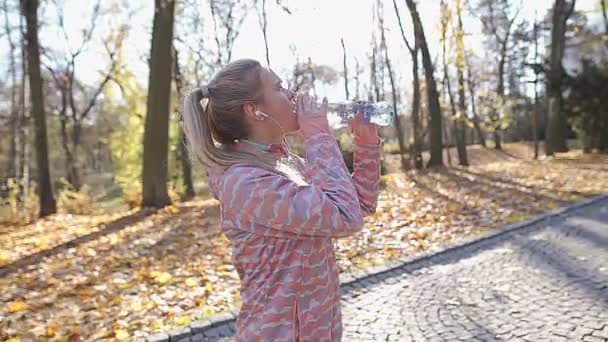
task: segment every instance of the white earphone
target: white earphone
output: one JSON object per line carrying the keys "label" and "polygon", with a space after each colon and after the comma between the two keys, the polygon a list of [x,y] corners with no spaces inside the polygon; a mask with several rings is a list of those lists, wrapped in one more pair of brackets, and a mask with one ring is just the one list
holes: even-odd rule
{"label": "white earphone", "polygon": [[260,111],[256,111],[255,113],[256,117],[256,119],[261,120],[265,119],[263,118],[268,118],[269,116],[265,113]]}

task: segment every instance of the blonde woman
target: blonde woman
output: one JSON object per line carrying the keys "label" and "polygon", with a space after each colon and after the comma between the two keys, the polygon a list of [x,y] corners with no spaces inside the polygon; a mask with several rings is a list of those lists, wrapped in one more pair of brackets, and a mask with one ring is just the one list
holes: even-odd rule
{"label": "blonde woman", "polygon": [[[327,99],[319,106],[314,98],[305,94],[299,95],[284,88],[279,77],[271,70],[263,67],[255,60],[243,59],[232,62],[219,71],[205,87],[193,91],[184,102],[183,125],[190,149],[207,168],[210,192],[221,202],[222,229],[233,245],[232,260],[240,278],[242,304],[236,323],[238,341],[340,341],[342,336],[338,269],[332,239],[353,235],[361,230],[364,217],[375,212],[379,185],[381,150],[383,141],[379,138],[375,124],[362,123],[358,114],[348,127],[354,136],[354,173],[350,175],[327,121]],[[290,133],[303,133],[305,154],[303,158],[291,153],[285,136]]]}

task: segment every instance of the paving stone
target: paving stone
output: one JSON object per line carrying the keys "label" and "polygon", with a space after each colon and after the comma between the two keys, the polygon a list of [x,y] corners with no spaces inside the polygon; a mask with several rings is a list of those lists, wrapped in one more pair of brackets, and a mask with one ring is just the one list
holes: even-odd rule
{"label": "paving stone", "polygon": [[168,342],[169,340],[169,335],[165,333],[158,333],[146,337],[146,340],[149,342]]}

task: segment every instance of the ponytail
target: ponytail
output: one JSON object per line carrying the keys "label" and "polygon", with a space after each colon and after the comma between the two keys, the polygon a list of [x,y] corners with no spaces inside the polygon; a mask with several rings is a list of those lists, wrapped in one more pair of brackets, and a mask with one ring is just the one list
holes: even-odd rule
{"label": "ponytail", "polygon": [[[244,151],[238,151],[234,149],[234,140],[231,134],[222,134],[217,132],[217,128],[213,118],[213,112],[211,100],[205,96],[205,92],[199,88],[194,90],[185,98],[183,107],[182,120],[182,127],[187,141],[183,142],[194,156],[208,169],[214,169],[224,171],[229,167],[237,163],[241,163],[259,166],[275,170],[276,166],[276,157],[266,154],[259,155]],[[219,143],[215,141],[223,141],[223,143]]]}

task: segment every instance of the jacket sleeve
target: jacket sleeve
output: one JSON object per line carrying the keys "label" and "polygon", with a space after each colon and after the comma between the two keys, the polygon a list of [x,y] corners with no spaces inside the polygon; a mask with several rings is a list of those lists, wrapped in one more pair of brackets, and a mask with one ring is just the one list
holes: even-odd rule
{"label": "jacket sleeve", "polygon": [[277,173],[257,167],[244,165],[230,168],[223,177],[220,194],[224,216],[233,221],[234,226],[260,234],[281,237],[344,237],[360,231],[363,223],[357,191],[343,159],[335,138],[330,133],[320,133],[309,137],[303,142],[306,155],[306,172],[312,184],[301,185]]}
{"label": "jacket sleeve", "polygon": [[353,163],[353,173],[351,176],[357,192],[360,205],[360,209],[363,217],[369,216],[375,212],[378,198],[380,181],[380,167],[382,155],[382,147],[384,142],[379,136],[377,144],[362,144],[355,138],[353,145],[354,158]]}

